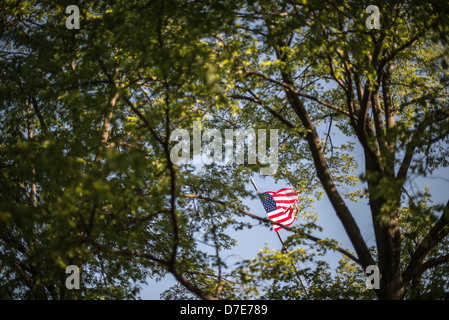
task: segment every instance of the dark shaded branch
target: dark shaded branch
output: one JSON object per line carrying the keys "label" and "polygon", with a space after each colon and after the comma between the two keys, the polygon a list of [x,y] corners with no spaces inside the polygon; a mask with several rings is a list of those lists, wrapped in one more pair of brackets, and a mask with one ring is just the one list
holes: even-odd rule
{"label": "dark shaded branch", "polygon": [[48,132],[47,126],[43,117],[40,111],[40,110],[39,106],[35,97],[32,97],[31,101],[32,101],[31,105],[32,105],[35,112],[37,116],[43,132],[45,133],[49,133]]}
{"label": "dark shaded branch", "polygon": [[262,102],[259,98],[255,97],[250,97],[242,95],[227,95],[230,97],[235,99],[246,100],[255,103],[259,105],[266,110],[276,118],[286,125],[287,127],[291,128],[295,128],[295,125],[293,124],[288,120],[280,114],[280,113],[264,104]]}
{"label": "dark shaded branch", "polygon": [[111,253],[111,254],[131,258],[136,258],[149,260],[151,262],[156,266],[163,266],[167,267],[169,272],[173,274],[177,281],[181,283],[184,286],[190,291],[195,294],[200,298],[206,300],[216,300],[216,298],[210,295],[206,294],[199,288],[183,277],[182,276],[171,262],[156,257],[148,253],[141,252],[137,251],[133,251],[128,249],[116,249],[107,247],[99,244],[91,239],[87,239],[89,243],[103,251]]}
{"label": "dark shaded branch", "polygon": [[431,114],[426,117],[420,122],[412,135],[410,141],[406,144],[405,149],[405,154],[402,161],[399,169],[396,175],[396,180],[404,182],[409,168],[412,160],[415,153],[416,148],[423,145],[425,140],[423,137],[426,129],[435,122],[439,122],[445,120],[449,118],[449,110],[440,110]]}
{"label": "dark shaded branch", "polygon": [[420,32],[420,33],[416,35],[400,46],[395,49],[391,53],[380,60],[379,65],[383,68],[388,62],[393,60],[397,55],[398,54],[404,50],[412,46],[417,42],[420,37],[424,35],[424,32]]}
{"label": "dark shaded branch", "polygon": [[313,96],[306,94],[296,90],[292,85],[288,83],[284,80],[284,81],[274,79],[260,72],[253,70],[245,70],[245,72],[248,76],[253,75],[255,75],[269,82],[282,86],[283,88],[288,90],[296,95],[318,103],[323,106],[330,108],[339,112],[345,115],[349,116],[349,112],[337,106]]}
{"label": "dark shaded branch", "polygon": [[446,205],[440,218],[439,219],[428,233],[423,239],[418,247],[413,254],[409,263],[409,264],[403,274],[403,279],[405,283],[409,282],[418,272],[423,272],[434,263],[436,263],[436,261],[428,263],[430,264],[422,263],[427,256],[442,240],[445,237],[449,234],[449,200]]}
{"label": "dark shaded branch", "polygon": [[[304,106],[295,93],[290,90],[286,90],[286,94],[288,98],[289,102],[293,109],[300,119],[307,132],[306,137],[313,159],[317,173],[319,179],[334,209],[354,247],[364,268],[375,263],[362,236],[360,230],[349,209],[342,198],[335,185],[330,173],[321,143],[317,131]],[[283,72],[284,82],[291,83],[290,77]]]}
{"label": "dark shaded branch", "polygon": [[429,260],[422,264],[418,269],[414,277],[419,276],[427,270],[438,265],[449,262],[449,254],[444,256],[443,256]]}
{"label": "dark shaded branch", "polygon": [[[282,225],[282,224],[271,220],[268,218],[263,218],[259,216],[253,214],[233,204],[229,203],[216,199],[205,196],[194,194],[180,194],[181,197],[191,198],[195,198],[213,202],[226,206],[231,207],[231,208],[240,212],[252,218],[264,223],[268,223],[281,226],[285,229],[298,235],[314,242],[318,243],[323,242],[321,238],[306,233],[300,232],[290,227]],[[334,249],[343,254],[358,264],[363,267],[360,260],[348,251],[338,246]]]}

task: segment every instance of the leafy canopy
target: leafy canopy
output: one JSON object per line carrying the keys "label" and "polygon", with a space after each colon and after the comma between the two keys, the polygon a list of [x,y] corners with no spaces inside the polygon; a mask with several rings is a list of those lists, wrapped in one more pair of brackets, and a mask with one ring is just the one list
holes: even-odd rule
{"label": "leafy canopy", "polygon": [[[435,199],[422,184],[414,194],[410,186],[416,180],[448,167],[448,5],[439,1],[295,1],[285,0],[191,1],[177,0],[85,1],[80,4],[80,30],[65,28],[67,1],[4,1],[0,10],[0,200],[0,298],[19,299],[136,299],[146,277],[160,279],[171,273],[179,283],[163,294],[162,298],[289,299],[358,299],[447,298],[449,210],[447,199]],[[289,253],[263,248],[254,259],[247,259],[228,267],[221,253],[238,245],[229,230],[244,232],[256,221],[270,228],[268,219],[254,217],[244,202],[255,194],[244,188],[249,180],[260,173],[261,164],[175,165],[169,157],[174,143],[169,137],[175,128],[191,130],[194,121],[201,121],[202,128],[218,129],[223,135],[226,129],[279,129],[278,171],[271,178],[300,190],[297,224],[288,230]],[[314,202],[328,198],[353,247],[345,250],[336,240],[323,238]],[[362,214],[372,218],[375,245],[368,248],[348,204],[359,200],[370,204]],[[364,271],[368,265],[378,265],[381,273],[380,290],[365,290]],[[66,290],[66,266],[79,265],[83,276],[80,290]],[[367,5],[378,5],[381,17],[381,29],[368,30],[365,25]],[[299,273],[307,282],[308,292],[299,286],[295,263],[308,263]],[[326,257],[334,251],[342,257],[336,270],[331,270]]]}

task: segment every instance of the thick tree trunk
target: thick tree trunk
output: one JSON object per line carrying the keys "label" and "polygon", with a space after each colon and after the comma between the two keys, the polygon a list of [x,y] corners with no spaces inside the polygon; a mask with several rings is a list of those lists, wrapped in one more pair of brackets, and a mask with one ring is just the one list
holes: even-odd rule
{"label": "thick tree trunk", "polygon": [[[313,158],[318,177],[338,217],[342,223],[359,258],[364,268],[375,263],[364,240],[357,224],[350,211],[338,191],[330,174],[318,134],[304,107],[296,94],[286,89],[286,94],[293,109],[300,119],[307,131],[306,139]],[[284,81],[289,84],[292,84],[289,76],[284,74]]]}
{"label": "thick tree trunk", "polygon": [[381,299],[395,300],[402,299],[405,293],[405,288],[400,267],[401,240],[399,224],[399,195],[395,192],[392,194],[387,192],[383,189],[385,185],[385,179],[391,180],[394,184],[394,178],[386,176],[378,170],[377,159],[372,159],[366,152],[365,156],[366,162],[366,170],[368,177],[368,185],[369,201],[372,217],[378,254],[378,265],[381,277],[380,280],[380,288],[377,292],[378,297]]}

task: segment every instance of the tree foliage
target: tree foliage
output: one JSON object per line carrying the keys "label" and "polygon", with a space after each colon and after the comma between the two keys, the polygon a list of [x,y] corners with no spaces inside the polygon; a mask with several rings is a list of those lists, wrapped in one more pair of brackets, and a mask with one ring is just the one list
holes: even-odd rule
{"label": "tree foliage", "polygon": [[[448,263],[449,201],[434,198],[424,186],[412,195],[408,183],[448,167],[449,110],[448,105],[448,5],[443,1],[311,1],[227,0],[83,1],[81,7],[80,29],[65,28],[67,1],[3,1],[0,10],[0,200],[0,297],[18,299],[121,299],[136,298],[144,280],[172,274],[179,284],[164,293],[163,298],[242,299],[362,299],[445,298],[448,291]],[[278,168],[273,178],[300,190],[299,206],[300,223],[289,229],[288,253],[264,249],[255,257],[229,269],[220,253],[237,245],[229,232],[230,228],[243,232],[249,225],[243,217],[250,217],[270,228],[269,220],[253,215],[243,201],[255,195],[244,188],[250,178],[258,174],[264,164],[174,164],[170,156],[175,141],[170,138],[174,129],[192,130],[193,121],[200,121],[203,129],[215,129],[224,134],[226,129],[279,129]],[[341,247],[337,240],[320,238],[319,214],[312,205],[326,196],[352,245],[351,251]],[[348,203],[368,200],[367,212],[359,213],[372,217],[375,246],[368,247]],[[65,289],[65,267],[77,264],[83,273],[81,290]],[[380,290],[365,290],[364,270],[370,265],[379,265],[381,277]],[[367,5],[378,5],[381,16],[381,29],[368,30],[365,25]],[[342,256],[338,269],[331,271],[325,255],[335,251]],[[295,263],[307,263],[308,267],[298,271],[308,284],[308,293],[298,285]],[[355,155],[356,147],[363,151],[360,160]],[[342,142],[335,141],[334,134],[344,137]]]}

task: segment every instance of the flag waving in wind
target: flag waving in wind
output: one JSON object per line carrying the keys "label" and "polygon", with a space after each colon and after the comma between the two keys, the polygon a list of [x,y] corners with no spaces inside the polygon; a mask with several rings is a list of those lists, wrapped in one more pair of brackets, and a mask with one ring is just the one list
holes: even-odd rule
{"label": "flag waving in wind", "polygon": [[[284,226],[288,226],[292,224],[295,220],[295,215],[297,208],[297,199],[298,195],[295,189],[287,188],[283,188],[276,192],[268,192],[259,194],[261,201],[268,215],[269,219],[273,221],[281,224]],[[274,231],[280,230],[283,227],[279,225],[273,225]]]}

